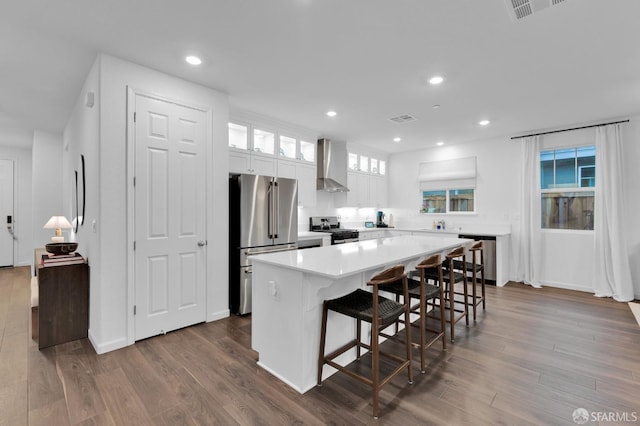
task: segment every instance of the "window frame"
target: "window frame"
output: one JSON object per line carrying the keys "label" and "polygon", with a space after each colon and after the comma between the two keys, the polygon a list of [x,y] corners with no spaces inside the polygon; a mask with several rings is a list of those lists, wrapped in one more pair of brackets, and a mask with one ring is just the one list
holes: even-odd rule
{"label": "window frame", "polygon": [[[457,188],[439,189],[425,190],[421,190],[421,207],[424,202],[424,192],[445,192],[445,212],[432,212],[424,211],[423,207],[420,208],[420,214],[441,215],[445,214],[448,215],[476,215],[477,213],[476,207],[477,195],[477,188],[473,187],[455,187]],[[451,191],[458,191],[461,190],[469,190],[473,191],[473,211],[454,211],[450,210],[451,195]]]}
{"label": "window frame", "polygon": [[[593,144],[582,144],[584,145],[563,146],[541,149],[538,158],[539,175],[538,188],[540,195],[539,199],[540,203],[539,218],[540,228],[542,232],[551,233],[593,233],[594,229],[582,229],[564,228],[544,227],[543,204],[543,198],[545,194],[580,193],[593,193],[594,205],[591,222],[595,229],[595,199],[597,197],[595,180],[598,176],[590,177],[586,177],[593,180],[593,186],[580,186],[582,175],[582,169],[586,167],[595,169],[597,160],[597,153]],[[542,153],[554,152],[553,166],[554,184],[556,179],[556,161],[555,152],[570,149],[575,150],[575,183],[577,186],[570,187],[566,186],[543,188],[542,159]],[[581,148],[594,148],[594,164],[585,166],[578,165],[578,150]]]}

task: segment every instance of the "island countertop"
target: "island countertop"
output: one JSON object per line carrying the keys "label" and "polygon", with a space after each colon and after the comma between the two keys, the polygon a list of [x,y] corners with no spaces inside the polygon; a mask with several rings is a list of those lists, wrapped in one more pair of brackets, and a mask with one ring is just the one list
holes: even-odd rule
{"label": "island countertop", "polygon": [[[413,236],[405,235],[302,250],[257,255],[253,256],[252,301],[252,347],[258,354],[258,364],[302,394],[315,387],[317,382],[317,365],[323,301],[342,296],[358,288],[366,289],[369,278],[386,267],[402,263],[408,271],[425,256],[437,253],[446,253],[455,247],[472,245],[473,240],[439,236]],[[326,339],[326,351],[331,352],[356,337],[356,322],[343,315],[335,314],[330,317],[331,330]],[[336,361],[344,365],[356,358],[356,350],[352,349],[339,356]],[[325,378],[336,371],[331,368],[325,368],[322,373]],[[362,324],[362,332],[365,337],[368,332],[368,324]]]}
{"label": "island countertop", "polygon": [[464,244],[471,244],[474,240],[435,236],[413,236],[405,235],[316,248],[307,250],[287,251],[258,255],[252,257],[253,262],[262,262],[276,266],[334,279],[339,279],[384,265],[399,263],[430,253],[449,250]]}

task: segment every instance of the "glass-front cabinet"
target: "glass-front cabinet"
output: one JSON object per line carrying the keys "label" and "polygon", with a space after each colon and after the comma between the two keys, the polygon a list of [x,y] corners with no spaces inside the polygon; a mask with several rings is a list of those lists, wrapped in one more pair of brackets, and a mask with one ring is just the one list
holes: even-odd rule
{"label": "glass-front cabinet", "polygon": [[228,125],[229,172],[284,177],[298,179],[298,204],[303,207],[314,206],[316,202],[316,136],[308,132],[293,129],[289,130],[284,128],[277,122],[264,119],[242,114],[231,119]]}
{"label": "glass-front cabinet", "polygon": [[316,146],[315,142],[310,142],[294,137],[281,134],[279,140],[279,151],[280,157],[289,160],[294,160],[303,161],[311,163],[315,163],[315,156]]}

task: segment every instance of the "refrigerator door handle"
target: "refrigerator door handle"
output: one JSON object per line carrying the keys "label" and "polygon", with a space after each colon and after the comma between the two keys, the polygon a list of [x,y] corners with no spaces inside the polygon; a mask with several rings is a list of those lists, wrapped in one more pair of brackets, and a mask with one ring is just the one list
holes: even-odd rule
{"label": "refrigerator door handle", "polygon": [[268,239],[274,239],[273,232],[273,183],[274,182],[270,181],[268,186],[267,193],[267,229]]}
{"label": "refrigerator door handle", "polygon": [[274,220],[274,238],[278,238],[279,230],[279,226],[280,204],[280,193],[279,189],[278,182],[274,182],[274,188],[275,186],[274,195],[273,194],[275,201],[274,206],[274,216],[273,214]]}

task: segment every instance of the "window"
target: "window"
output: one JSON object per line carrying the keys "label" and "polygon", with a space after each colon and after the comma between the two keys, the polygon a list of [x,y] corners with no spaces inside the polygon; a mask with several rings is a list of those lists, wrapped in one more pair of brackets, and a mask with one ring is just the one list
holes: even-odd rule
{"label": "window", "polygon": [[437,190],[423,191],[422,198],[422,213],[444,213],[475,212],[475,202],[474,204],[475,193],[474,189],[451,189],[449,190]]}
{"label": "window", "polygon": [[584,146],[586,147],[568,148],[540,152],[541,196],[541,228],[551,229],[593,230],[594,219],[595,175],[595,146]]}
{"label": "window", "polygon": [[382,175],[386,175],[386,161],[382,160],[380,160],[379,163],[379,174]]}

